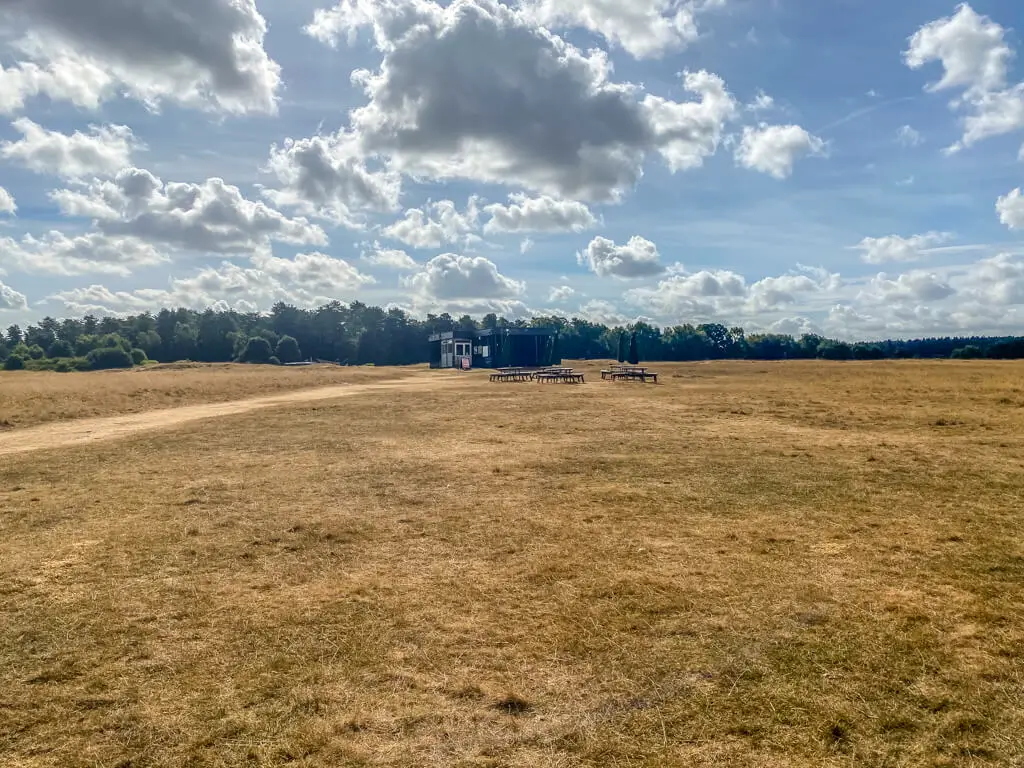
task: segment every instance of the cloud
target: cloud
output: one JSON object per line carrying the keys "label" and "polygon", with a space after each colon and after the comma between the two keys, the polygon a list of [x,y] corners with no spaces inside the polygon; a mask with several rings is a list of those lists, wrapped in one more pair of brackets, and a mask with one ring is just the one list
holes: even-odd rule
{"label": "cloud", "polygon": [[756,112],[771,110],[775,104],[773,97],[759,89],[753,101],[745,106],[746,111]]}
{"label": "cloud", "polygon": [[100,284],[53,293],[49,300],[61,302],[71,314],[95,313],[114,314],[152,310],[164,307],[186,307],[199,310],[215,307],[246,312],[269,309],[274,303],[281,301],[304,307],[312,307],[343,297],[356,295],[361,287],[373,282],[373,278],[361,273],[346,261],[315,252],[297,255],[293,260],[260,255],[254,258],[249,268],[230,262],[200,269],[191,275],[172,279],[168,288],[112,291]]}
{"label": "cloud", "polygon": [[954,236],[949,232],[933,232],[908,236],[891,235],[875,238],[866,236],[854,249],[861,251],[861,260],[866,263],[876,264],[888,262],[902,262],[919,260],[925,257],[930,249],[949,241]]}
{"label": "cloud", "polygon": [[525,254],[531,250],[535,244],[531,238],[527,237],[521,241],[520,246],[520,253]]}
{"label": "cloud", "polygon": [[700,100],[681,104],[647,94],[638,86],[610,81],[611,66],[606,54],[596,49],[584,53],[536,22],[527,10],[508,7],[494,0],[456,0],[445,7],[430,0],[345,0],[334,9],[318,13],[307,32],[334,45],[363,26],[370,26],[383,59],[378,70],[354,72],[354,82],[363,87],[369,102],[350,113],[351,130],[365,154],[386,158],[390,169],[433,180],[464,179],[514,186],[548,195],[583,200],[617,200],[639,180],[647,153],[660,152],[673,171],[695,167],[716,150],[724,122],[735,115],[735,103],[719,77],[705,72],[684,73],[684,86]]}
{"label": "cloud", "polygon": [[593,299],[581,305],[575,315],[590,322],[612,326],[624,326],[633,319],[624,314],[613,304],[609,301]]}
{"label": "cloud", "polygon": [[22,108],[26,99],[41,94],[91,108],[122,93],[155,107],[164,101],[226,113],[275,112],[281,70],[262,47],[267,27],[253,0],[95,0],[86,3],[69,0],[1,0],[5,22],[11,33],[24,32],[17,44],[21,61],[0,73],[0,108],[9,111]]}
{"label": "cloud", "polygon": [[580,265],[586,266],[593,272],[602,277],[614,277],[624,279],[648,277],[662,274],[666,269],[661,263],[657,247],[654,243],[639,236],[633,236],[626,244],[619,246],[609,239],[598,236],[592,240],[585,251],[577,253],[577,260]]}
{"label": "cloud", "polygon": [[550,288],[548,301],[551,303],[560,303],[568,301],[576,292],[573,288],[567,285],[563,285]]}
{"label": "cloud", "polygon": [[14,197],[4,188],[0,186],[0,214],[5,214],[14,215],[17,211],[17,206]]}
{"label": "cloud", "polygon": [[22,311],[27,309],[28,305],[26,296],[1,282],[0,283],[0,311]]}
{"label": "cloud", "polygon": [[1024,129],[1024,82],[1007,88],[1007,74],[1015,53],[1005,40],[1005,30],[986,16],[977,14],[967,3],[962,3],[953,16],[939,19],[924,26],[910,39],[910,45],[903,58],[909,67],[916,69],[932,61],[941,61],[944,72],[942,79],[925,87],[929,91],[963,88],[963,97],[951,102],[951,107],[965,112],[963,137],[945,150],[947,154],[955,153],[985,139]]}
{"label": "cloud", "polygon": [[371,251],[363,254],[362,259],[372,265],[385,268],[405,271],[418,269],[419,265],[403,250],[383,248],[380,244],[375,242]]}
{"label": "cloud", "polygon": [[145,241],[190,251],[213,253],[249,253],[277,241],[300,245],[327,245],[327,237],[322,229],[303,218],[290,218],[263,203],[247,200],[237,188],[215,177],[200,184],[164,182],[148,171],[136,168],[122,170],[112,181],[95,181],[81,188],[58,190],[51,195],[66,215],[93,218],[97,229],[105,235],[138,238]]}
{"label": "cloud", "polygon": [[933,302],[948,298],[957,291],[934,272],[918,271],[910,271],[891,279],[886,273],[880,273],[874,277],[860,295],[863,300],[885,304],[896,302]]}
{"label": "cloud", "polygon": [[789,335],[798,338],[803,335],[808,334],[822,334],[821,330],[811,319],[801,316],[794,316],[790,317],[785,317],[773,322],[767,326],[766,330],[775,334]]}
{"label": "cloud", "polygon": [[136,140],[131,129],[121,125],[91,126],[88,134],[77,131],[69,135],[45,129],[28,118],[18,118],[11,124],[22,136],[21,140],[0,142],[0,157],[19,163],[37,173],[57,175],[71,180],[91,176],[112,176],[131,164],[132,153],[143,147]]}
{"label": "cloud", "polygon": [[303,139],[286,139],[282,146],[273,145],[264,171],[275,175],[281,187],[263,190],[263,195],[278,207],[295,207],[308,215],[315,215],[352,227],[360,227],[359,211],[389,212],[397,209],[402,183],[398,174],[385,170],[370,170],[362,156],[356,140],[351,134],[340,131],[331,135],[318,135]]}
{"label": "cloud", "polygon": [[525,4],[528,11],[539,23],[552,28],[579,27],[602,36],[611,44],[621,48],[636,59],[659,58],[670,52],[681,50],[698,39],[698,29],[695,17],[696,4],[673,2],[669,0],[629,0],[625,2],[609,2],[605,0],[535,0]]}
{"label": "cloud", "polygon": [[671,322],[677,322],[681,319],[718,320],[733,322],[743,318],[755,319],[766,313],[775,312],[798,303],[803,295],[835,291],[840,286],[839,276],[821,268],[802,267],[790,274],[764,278],[749,284],[745,277],[731,270],[702,270],[691,274],[677,266],[653,288],[637,288],[627,292],[626,300],[633,305],[646,308],[655,316]]}
{"label": "cloud", "polygon": [[167,262],[167,256],[139,238],[111,236],[95,232],[70,238],[59,231],[51,231],[41,237],[27,235],[19,241],[8,238],[0,238],[0,263],[9,269],[31,274],[49,274],[69,276],[93,273],[102,273],[126,276],[139,269]]}
{"label": "cloud", "polygon": [[276,257],[266,254],[256,254],[251,259],[253,266],[267,274],[311,304],[316,297],[333,297],[337,294],[352,294],[360,288],[376,282],[374,278],[361,272],[347,261],[318,252],[296,254],[292,259]]}
{"label": "cloud", "polygon": [[738,309],[748,294],[748,284],[740,274],[727,270],[705,270],[692,274],[673,274],[660,281],[656,287],[635,289],[627,293],[626,298],[633,305],[646,308],[658,317],[671,318],[696,317],[701,318],[718,317],[721,307],[728,305],[728,311]]}
{"label": "cloud", "polygon": [[411,247],[419,249],[439,248],[444,244],[466,242],[468,236],[477,229],[479,214],[476,198],[470,198],[465,213],[459,213],[454,202],[447,200],[427,203],[422,209],[416,208],[407,210],[403,218],[381,231],[382,235],[402,242]]}
{"label": "cloud", "polygon": [[897,132],[897,142],[906,147],[914,147],[919,145],[924,141],[921,133],[909,125],[902,125]]}
{"label": "cloud", "polygon": [[525,284],[501,274],[493,262],[483,257],[465,256],[448,253],[435,257],[422,266],[420,271],[403,279],[403,284],[422,298],[440,301],[494,299],[511,299],[521,297],[525,291]]}
{"label": "cloud", "polygon": [[956,88],[985,91],[1001,88],[1005,84],[1008,67],[1015,54],[1005,41],[1003,28],[986,16],[977,14],[969,4],[962,2],[952,16],[938,19],[923,26],[910,38],[908,49],[903,53],[905,63],[912,69],[917,69],[933,61],[941,62],[944,76],[937,82],[928,85],[926,90],[935,91]]}
{"label": "cloud", "polygon": [[735,152],[736,162],[741,166],[769,174],[778,179],[784,179],[790,176],[796,160],[805,155],[825,155],[825,145],[824,141],[796,125],[776,125],[772,126],[762,123],[758,128],[744,127],[741,140]]}
{"label": "cloud", "polygon": [[714,154],[722,140],[725,123],[736,117],[738,109],[736,102],[719,76],[702,70],[698,72],[683,72],[683,83],[686,90],[699,96],[699,100],[679,103],[648,94],[644,98],[642,103],[654,134],[653,143],[671,171],[676,172],[701,167],[705,158]]}
{"label": "cloud", "polygon": [[580,202],[568,200],[558,200],[548,196],[532,198],[520,193],[509,194],[510,205],[493,204],[485,206],[483,210],[491,217],[484,227],[485,234],[531,232],[581,232],[597,225],[598,221],[586,205]]}
{"label": "cloud", "polygon": [[1016,188],[1007,194],[997,199],[996,208],[1001,222],[1011,229],[1024,229],[1024,197],[1020,188]]}
{"label": "cloud", "polygon": [[800,274],[793,274],[774,277],[767,277],[760,280],[751,285],[747,295],[746,312],[755,313],[775,311],[785,306],[797,304],[799,294],[810,293],[820,290],[821,286],[808,275]]}
{"label": "cloud", "polygon": [[965,279],[966,290],[972,298],[985,305],[999,307],[1024,304],[1024,256],[1004,253],[977,262],[968,273]]}
{"label": "cloud", "polygon": [[964,133],[961,140],[950,146],[946,152],[951,154],[986,139],[1024,129],[1024,82],[1005,90],[973,94],[965,98],[964,104],[972,113],[967,115],[964,120]]}

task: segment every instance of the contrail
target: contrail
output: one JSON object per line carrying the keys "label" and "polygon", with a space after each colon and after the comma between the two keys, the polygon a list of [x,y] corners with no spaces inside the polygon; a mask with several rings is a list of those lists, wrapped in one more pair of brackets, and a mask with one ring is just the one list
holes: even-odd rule
{"label": "contrail", "polygon": [[917,96],[906,96],[892,99],[885,101],[859,109],[827,125],[816,130],[815,133],[823,133],[858,118],[876,111],[884,107],[903,102],[914,100]]}

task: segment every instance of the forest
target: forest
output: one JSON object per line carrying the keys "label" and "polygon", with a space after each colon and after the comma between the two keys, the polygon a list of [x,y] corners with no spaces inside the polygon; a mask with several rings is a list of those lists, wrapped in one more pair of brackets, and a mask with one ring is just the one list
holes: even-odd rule
{"label": "forest", "polygon": [[748,359],[769,360],[820,358],[835,360],[866,360],[892,358],[1024,358],[1024,337],[948,337],[849,343],[812,334],[796,336],[745,332],[742,328],[713,323],[685,324],[662,328],[640,321],[620,329],[578,318],[539,316],[526,320],[510,320],[490,314],[480,319],[439,314],[417,319],[399,309],[385,309],[360,303],[333,302],[311,310],[279,303],[267,314],[178,308],[124,317],[47,318],[24,328],[13,325],[0,334],[0,362],[5,370],[48,370],[67,371],[130,367],[151,361],[242,362],[287,364],[311,359],[349,365],[409,365],[428,361],[427,336],[438,331],[479,328],[539,326],[558,328],[558,353],[565,359],[604,359],[616,356],[621,334],[635,334],[642,360],[691,361],[718,359]]}

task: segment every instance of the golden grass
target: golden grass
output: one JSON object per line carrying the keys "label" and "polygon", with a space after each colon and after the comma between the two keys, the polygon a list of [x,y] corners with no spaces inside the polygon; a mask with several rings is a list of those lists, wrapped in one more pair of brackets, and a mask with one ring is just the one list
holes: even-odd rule
{"label": "golden grass", "polygon": [[61,420],[143,412],[149,410],[202,403],[221,402],[274,394],[295,389],[351,382],[365,382],[406,375],[415,368],[392,368],[319,366],[295,367],[253,366],[232,364],[170,364],[129,370],[81,373],[27,372],[0,372],[0,435],[4,430]]}
{"label": "golden grass", "polygon": [[665,384],[490,385],[480,373],[454,376],[451,388],[386,392],[241,415],[86,448],[7,457],[0,468],[0,763],[7,766],[626,766],[1010,766],[1024,763],[1024,552],[1019,531],[1024,520],[1024,364],[987,362],[812,363],[656,365]]}

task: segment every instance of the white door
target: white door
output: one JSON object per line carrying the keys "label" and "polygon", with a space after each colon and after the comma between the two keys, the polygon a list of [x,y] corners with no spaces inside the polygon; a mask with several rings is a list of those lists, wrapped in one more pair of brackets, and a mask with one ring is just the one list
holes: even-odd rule
{"label": "white door", "polygon": [[471,342],[465,341],[455,341],[455,356],[454,367],[464,369],[470,368],[472,363],[472,353]]}

